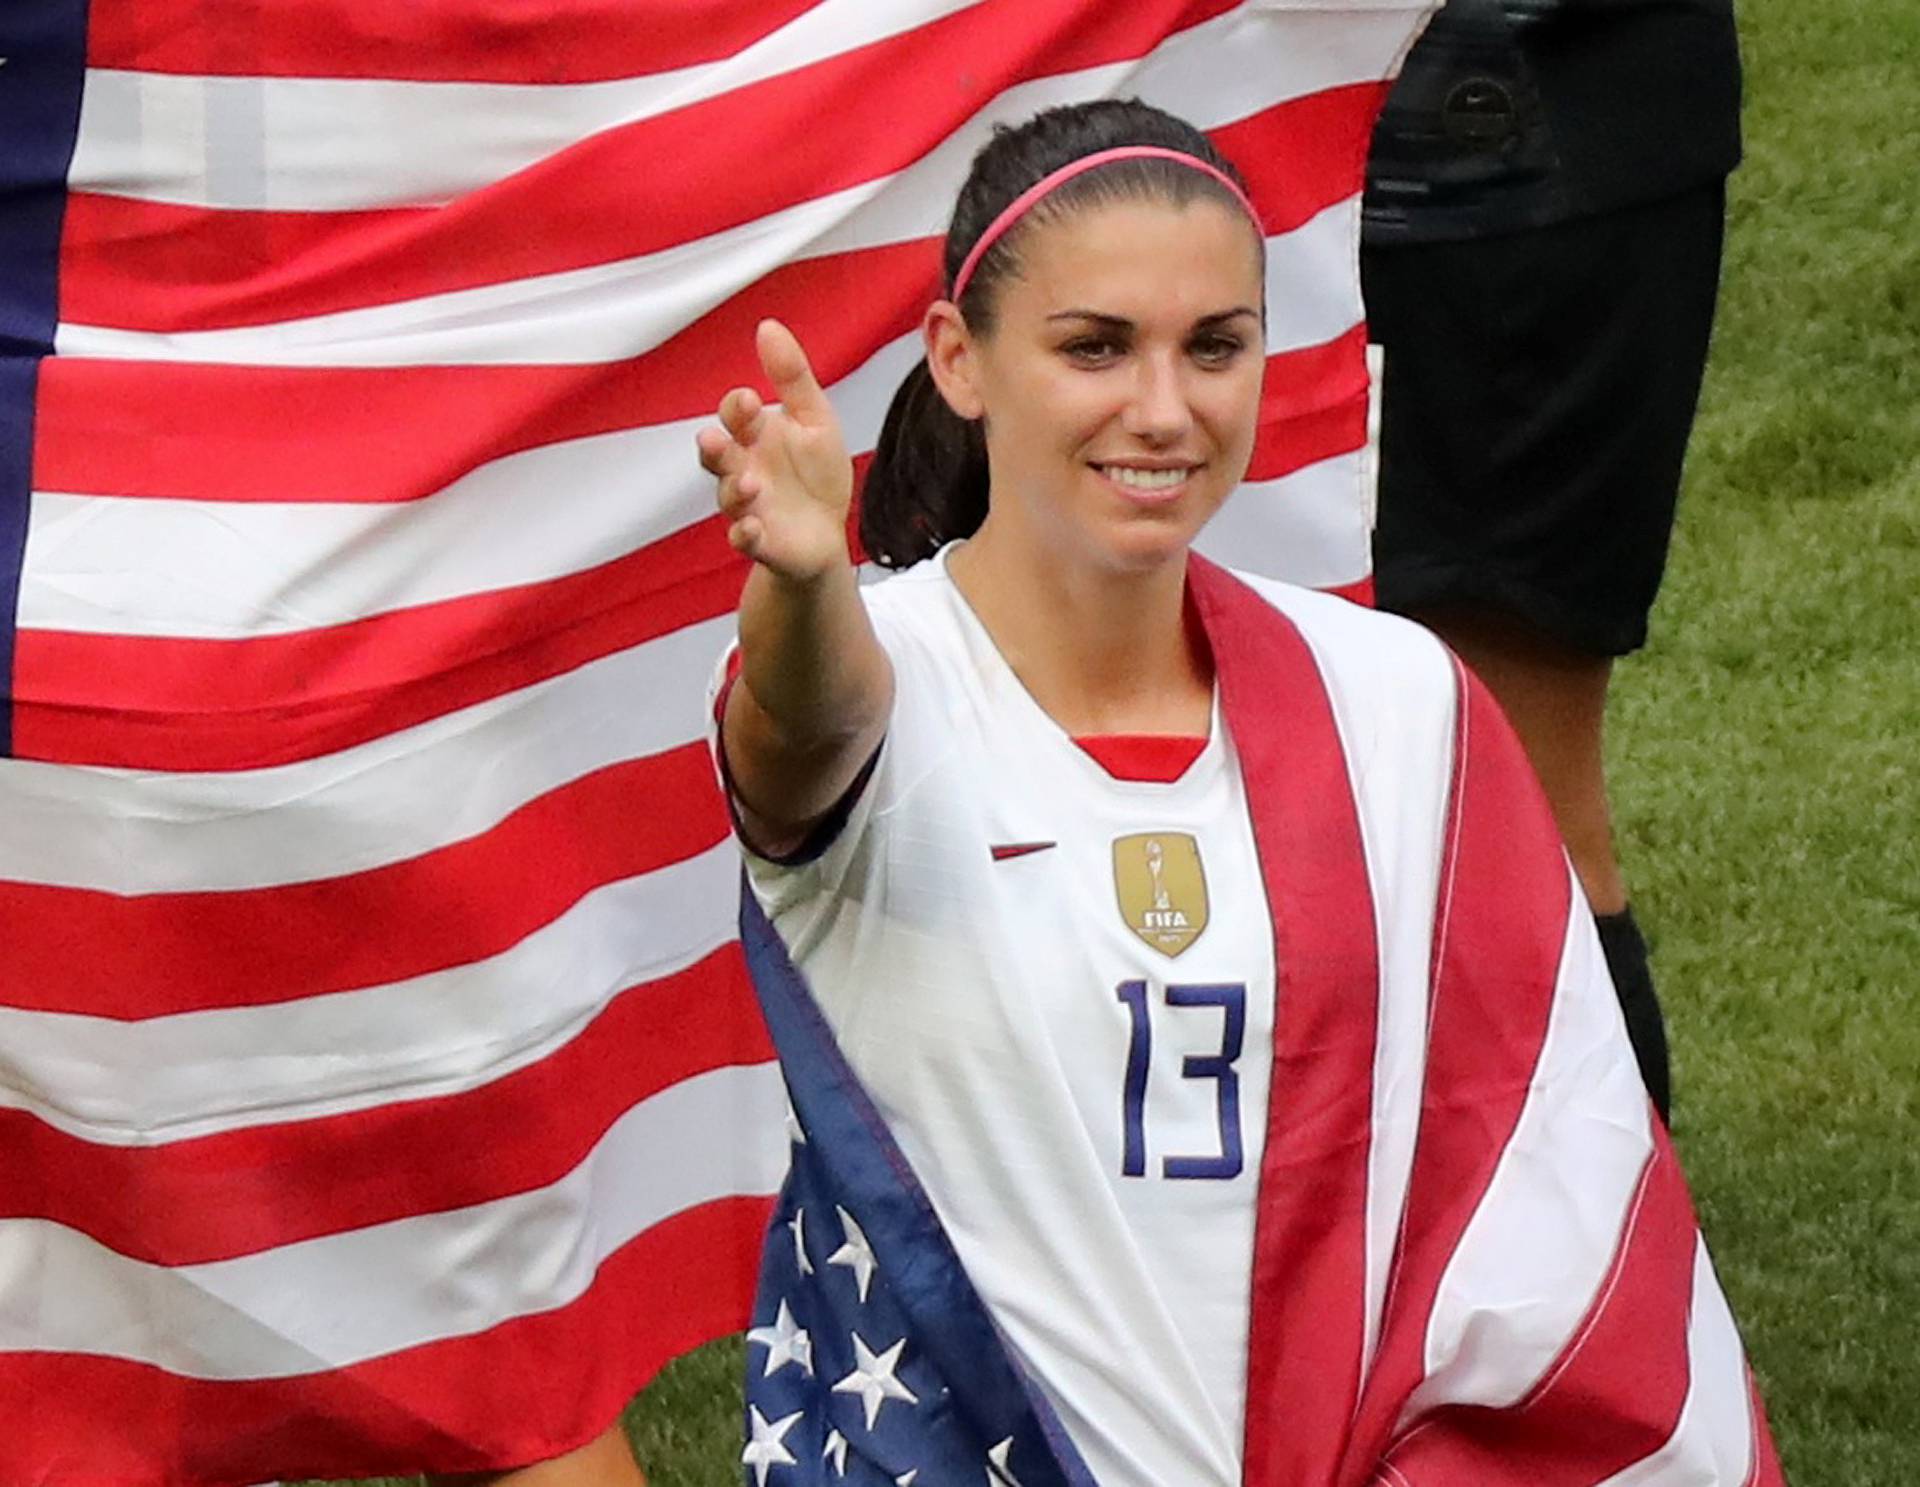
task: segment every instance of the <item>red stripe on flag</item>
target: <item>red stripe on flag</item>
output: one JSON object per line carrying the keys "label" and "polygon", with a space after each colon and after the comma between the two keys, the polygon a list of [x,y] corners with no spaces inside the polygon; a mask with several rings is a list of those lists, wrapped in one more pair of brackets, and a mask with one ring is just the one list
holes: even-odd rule
{"label": "red stripe on flag", "polygon": [[1415,1423],[1389,1451],[1387,1460],[1407,1480],[1425,1487],[1580,1487],[1604,1480],[1658,1450],[1672,1435],[1688,1396],[1691,1373],[1686,1325],[1693,1297],[1697,1228],[1681,1172],[1663,1138],[1642,1179],[1619,1251],[1594,1304],[1566,1353],[1528,1398],[1509,1410],[1451,1406]]}
{"label": "red stripe on flag", "polygon": [[1374,1371],[1352,1434],[1353,1470],[1370,1465],[1389,1441],[1401,1405],[1424,1376],[1427,1327],[1444,1270],[1476,1212],[1519,1120],[1546,1036],[1572,900],[1560,839],[1544,797],[1513,733],[1481,684],[1456,664],[1459,697],[1453,784],[1435,936],[1427,1065],[1420,1127]]}
{"label": "red stripe on flag", "polygon": [[1366,447],[1369,398],[1364,393],[1332,407],[1280,420],[1262,419],[1253,457],[1246,477],[1250,480],[1270,480],[1280,478],[1319,462]]}
{"label": "red stripe on flag", "polygon": [[733,942],[681,972],[622,992],[577,1036],[532,1064],[468,1091],[417,1100],[391,1090],[389,1103],[345,1114],[299,1119],[157,1145],[113,1147],[76,1138],[21,1110],[0,1111],[0,1145],[17,1157],[0,1195],[0,1219],[43,1219],[73,1229],[130,1258],[174,1267],[216,1261],[419,1214],[449,1211],[549,1186],[569,1173],[629,1108],[678,1081],[727,1065],[764,1062],[774,1055],[748,985],[738,944]]}
{"label": "red stripe on flag", "polygon": [[353,78],[540,84],[576,83],[657,74],[733,56],[814,7],[818,0],[674,0],[638,11],[631,0],[568,0],[564,6],[475,5],[469,0],[277,0],[269,6],[250,0],[130,0],[89,8],[88,61],[93,67],[196,75]]}
{"label": "red stripe on flag", "polygon": [[1360,324],[1330,341],[1269,357],[1262,394],[1261,420],[1279,422],[1303,418],[1348,406],[1356,396],[1365,400],[1370,386],[1366,360],[1367,334],[1365,324]]}
{"label": "red stripe on flag", "polygon": [[1348,1429],[1360,1383],[1364,1339],[1366,1208],[1379,973],[1371,888],[1342,744],[1319,668],[1296,630],[1261,598],[1222,570],[1194,556],[1189,581],[1216,658],[1224,713],[1239,745],[1267,900],[1274,923],[1277,1009],[1272,1087],[1261,1167],[1251,1291],[1244,1478],[1249,1487],[1271,1487],[1322,1479]]}
{"label": "red stripe on flag", "polygon": [[587,1294],[566,1307],[329,1372],[278,1380],[204,1381],[105,1356],[0,1352],[0,1480],[63,1487],[155,1480],[157,1450],[164,1448],[168,1482],[246,1484],[280,1476],[293,1463],[319,1477],[357,1477],[393,1472],[472,1472],[549,1458],[595,1438],[665,1363],[686,1350],[743,1326],[772,1200],[746,1196],[702,1205],[652,1226],[607,1260]]}
{"label": "red stripe on flag", "polygon": [[[709,415],[726,388],[764,382],[753,348],[753,325],[769,314],[785,320],[802,339],[822,381],[831,384],[855,370],[876,347],[913,331],[934,289],[938,244],[927,241],[791,265],[733,298],[657,349],[629,362],[573,367],[416,367],[389,369],[297,369],[51,358],[43,364],[36,427],[34,487],[47,492],[203,500],[384,503],[424,498],[494,459],[552,443]],[[1329,343],[1270,356],[1263,395],[1262,432],[1250,478],[1270,478],[1364,443],[1366,382],[1364,326]]]}
{"label": "red stripe on flag", "polygon": [[1247,479],[1274,480],[1329,458],[1366,447],[1370,384],[1366,362],[1366,329],[1363,323],[1329,342],[1270,357],[1263,386],[1259,431]]}
{"label": "red stripe on flag", "polygon": [[1300,226],[1325,209],[1358,193],[1363,180],[1365,158],[1375,119],[1390,86],[1384,82],[1367,82],[1323,89],[1208,132],[1210,137],[1243,174],[1270,235]]}
{"label": "red stripe on flag", "polygon": [[338,878],[246,890],[125,896],[95,890],[0,881],[0,921],[9,925],[6,953],[0,957],[0,1006],[126,1020],[220,1008],[272,1005],[333,992],[388,984],[497,955],[562,914],[595,888],[681,862],[723,841],[728,829],[707,746],[696,741],[660,755],[606,767],[529,802],[486,833],[405,861]]}
{"label": "red stripe on flag", "polygon": [[334,752],[545,680],[620,650],[733,610],[747,567],[726,545],[723,522],[716,516],[613,562],[550,582],[430,604],[324,629],[241,640],[138,637],[22,629],[15,638],[14,754],[44,761],[200,772],[268,767]]}
{"label": "red stripe on flag", "polygon": [[940,245],[926,239],[785,265],[726,301],[654,349],[629,361],[579,366],[426,366],[391,368],[287,368],[55,357],[43,364],[35,433],[35,488],[52,492],[227,500],[390,502],[425,497],[491,459],[554,442],[709,415],[727,388],[764,382],[754,349],[754,326],[767,315],[782,319],[803,339],[820,379],[830,384],[856,369],[877,347],[912,331],[936,289]]}
{"label": "red stripe on flag", "polygon": [[[579,268],[664,250],[896,172],[929,152],[1000,92],[1021,81],[1138,58],[1183,30],[1234,8],[1233,0],[1146,0],[1089,8],[1083,0],[991,0],[908,32],[672,112],[593,135],[495,185],[442,207],[334,213],[241,211],[167,206],[86,192],[69,194],[63,231],[61,315],[68,322],[162,330],[269,323]],[[780,140],[782,148],[756,153],[754,170],[738,168],[741,140]]]}

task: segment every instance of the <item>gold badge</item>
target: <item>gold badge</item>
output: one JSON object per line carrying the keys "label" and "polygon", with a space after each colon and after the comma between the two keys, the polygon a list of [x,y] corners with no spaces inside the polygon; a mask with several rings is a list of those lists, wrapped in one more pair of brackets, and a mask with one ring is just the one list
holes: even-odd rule
{"label": "gold badge", "polygon": [[1178,956],[1198,938],[1208,922],[1208,896],[1196,838],[1187,833],[1144,833],[1117,838],[1113,844],[1115,887],[1123,920],[1146,944],[1170,957]]}

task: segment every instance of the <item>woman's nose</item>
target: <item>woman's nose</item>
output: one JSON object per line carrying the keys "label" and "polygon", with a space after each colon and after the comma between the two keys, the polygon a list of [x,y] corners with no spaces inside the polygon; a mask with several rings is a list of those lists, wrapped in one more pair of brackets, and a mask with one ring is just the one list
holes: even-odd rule
{"label": "woman's nose", "polygon": [[1171,443],[1184,435],[1191,424],[1192,416],[1182,369],[1172,357],[1146,356],[1140,359],[1134,388],[1122,423],[1127,432],[1155,444]]}

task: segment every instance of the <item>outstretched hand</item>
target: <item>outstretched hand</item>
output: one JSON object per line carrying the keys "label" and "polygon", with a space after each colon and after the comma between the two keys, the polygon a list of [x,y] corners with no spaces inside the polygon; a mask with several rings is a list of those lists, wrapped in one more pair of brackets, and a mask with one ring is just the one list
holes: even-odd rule
{"label": "outstretched hand", "polygon": [[696,439],[701,466],[718,478],[717,507],[729,522],[728,539],[734,548],[781,577],[804,583],[848,562],[845,525],[852,494],[852,469],[838,420],[795,335],[781,322],[766,319],[757,327],[756,347],[761,365],[781,402],[769,407],[750,387],[728,391],[718,407],[719,427],[702,428]]}

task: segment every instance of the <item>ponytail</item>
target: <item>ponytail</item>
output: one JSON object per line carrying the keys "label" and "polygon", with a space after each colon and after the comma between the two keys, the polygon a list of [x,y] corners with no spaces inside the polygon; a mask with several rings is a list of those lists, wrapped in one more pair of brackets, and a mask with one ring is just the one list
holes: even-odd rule
{"label": "ponytail", "polygon": [[971,536],[986,516],[989,480],[982,425],[956,415],[939,392],[922,358],[897,390],[884,420],[862,493],[859,526],[860,543],[870,558],[884,567],[901,570],[925,559],[949,541]]}

